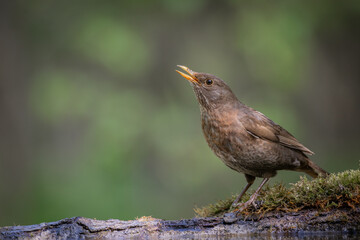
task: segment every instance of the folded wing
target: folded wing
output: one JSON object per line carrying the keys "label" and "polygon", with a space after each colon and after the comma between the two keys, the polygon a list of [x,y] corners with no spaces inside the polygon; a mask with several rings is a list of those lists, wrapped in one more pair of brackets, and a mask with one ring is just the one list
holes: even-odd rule
{"label": "folded wing", "polygon": [[256,137],[278,143],[286,147],[297,150],[301,151],[305,154],[313,155],[314,153],[303,145],[292,135],[287,131],[278,125],[268,118],[263,114],[257,111],[248,111],[240,115],[241,121],[243,125],[248,132],[250,134]]}

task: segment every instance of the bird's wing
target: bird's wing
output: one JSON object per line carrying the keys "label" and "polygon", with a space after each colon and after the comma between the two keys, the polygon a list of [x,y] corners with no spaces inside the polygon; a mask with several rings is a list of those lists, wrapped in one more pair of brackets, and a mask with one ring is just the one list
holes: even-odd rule
{"label": "bird's wing", "polygon": [[292,135],[287,131],[278,125],[268,118],[263,114],[257,111],[250,109],[252,110],[241,116],[241,121],[243,125],[248,132],[250,134],[256,137],[278,143],[289,148],[290,148],[302,151],[302,152],[310,155],[314,154],[313,152],[304,146]]}

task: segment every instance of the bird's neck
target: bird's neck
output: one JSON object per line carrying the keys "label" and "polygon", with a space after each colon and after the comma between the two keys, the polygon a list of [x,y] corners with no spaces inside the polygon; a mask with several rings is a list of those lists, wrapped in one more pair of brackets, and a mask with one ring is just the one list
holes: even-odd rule
{"label": "bird's neck", "polygon": [[245,105],[236,99],[237,100],[226,102],[213,103],[205,105],[204,104],[200,104],[200,110],[202,117],[209,117],[217,115],[222,116],[228,115],[228,114],[237,112],[245,106]]}

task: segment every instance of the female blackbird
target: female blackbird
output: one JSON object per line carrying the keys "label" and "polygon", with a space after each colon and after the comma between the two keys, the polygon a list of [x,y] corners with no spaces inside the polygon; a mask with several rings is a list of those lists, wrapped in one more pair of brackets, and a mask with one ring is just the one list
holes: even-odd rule
{"label": "female blackbird", "polygon": [[256,177],[264,178],[259,187],[246,203],[243,204],[240,210],[247,208],[256,198],[263,185],[272,177],[276,175],[277,170],[288,170],[304,172],[314,178],[321,175],[326,176],[328,173],[309,159],[305,154],[311,155],[314,153],[304,146],[293,136],[287,131],[275,123],[263,114],[251,108],[240,102],[223,80],[211,74],[195,72],[185,66],[177,65],[182,69],[188,73],[188,74],[175,70],[181,75],[189,81],[194,91],[200,106],[202,129],[207,142],[212,151],[229,167],[237,172],[244,173],[247,181],[247,185],[233,203],[233,207],[239,206],[239,202],[244,194],[253,183]]}

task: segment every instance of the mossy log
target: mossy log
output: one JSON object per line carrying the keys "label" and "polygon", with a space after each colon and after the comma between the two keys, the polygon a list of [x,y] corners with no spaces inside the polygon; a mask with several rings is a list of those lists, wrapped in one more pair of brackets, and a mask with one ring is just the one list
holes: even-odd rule
{"label": "mossy log", "polygon": [[141,239],[170,239],[215,238],[223,238],[230,239],[238,237],[256,237],[274,235],[297,236],[312,235],[327,235],[348,234],[355,235],[359,234],[360,228],[360,208],[352,209],[347,208],[321,212],[317,210],[305,210],[294,213],[273,212],[260,216],[255,215],[244,217],[240,216],[236,218],[221,217],[201,218],[196,218],[185,220],[162,220],[149,217],[143,217],[137,220],[125,221],[113,219],[105,221],[79,217],[64,219],[59,221],[27,226],[13,226],[0,228],[0,239],[86,239],[90,238],[99,239],[122,239],[126,238]]}
{"label": "mossy log", "polygon": [[294,237],[295,236],[303,237],[305,235],[323,237],[330,234],[330,238],[340,237],[346,234],[351,235],[355,238],[360,238],[360,170],[349,170],[336,174],[332,174],[326,178],[320,178],[310,181],[305,178],[287,188],[280,184],[265,189],[260,195],[260,200],[258,206],[252,206],[241,212],[235,212],[231,207],[232,198],[194,210],[199,217],[185,220],[164,220],[146,217],[131,221],[111,220],[98,220],[80,217],[65,219],[56,222],[42,223],[37,225],[4,227],[0,228],[0,239],[86,239],[90,238],[99,239],[122,239],[126,238],[139,239],[187,239],[214,238],[235,239],[241,237],[257,239],[261,236],[277,235]]}

